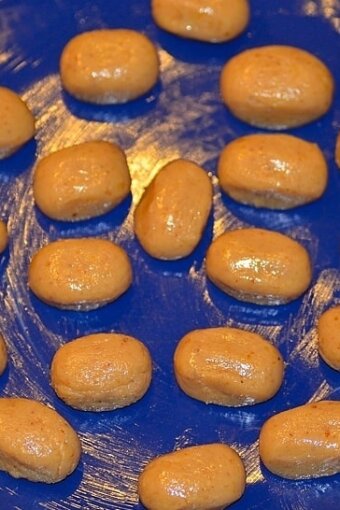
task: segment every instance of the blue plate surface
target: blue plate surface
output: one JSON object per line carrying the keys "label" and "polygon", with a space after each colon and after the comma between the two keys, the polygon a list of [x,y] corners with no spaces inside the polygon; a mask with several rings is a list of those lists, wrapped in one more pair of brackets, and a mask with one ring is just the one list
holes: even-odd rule
{"label": "blue plate surface", "polygon": [[[316,203],[285,212],[258,210],[240,205],[220,194],[215,177],[214,209],[200,245],[190,257],[178,262],[155,261],[142,251],[133,234],[133,209],[146,185],[165,163],[177,157],[191,158],[215,176],[218,155],[228,140],[257,131],[232,117],[222,104],[219,95],[219,77],[222,66],[231,56],[250,47],[276,43],[295,45],[308,50],[324,60],[340,84],[339,49],[340,5],[338,0],[252,0],[252,21],[243,35],[228,44],[212,45],[177,38],[158,29],[152,21],[149,2],[144,0],[0,0],[0,84],[12,88],[23,96],[37,118],[37,137],[11,158],[0,162],[1,216],[9,222],[10,246],[0,261],[0,325],[8,344],[10,356],[9,367],[0,379],[1,396],[24,396],[38,399],[55,407],[77,430],[82,441],[83,453],[79,467],[68,479],[52,486],[15,479],[0,471],[0,510],[7,510],[106,510],[141,509],[136,490],[138,475],[146,462],[155,456],[184,446],[219,441],[233,445],[241,455],[247,468],[247,487],[244,497],[232,506],[235,510],[252,509],[336,510],[340,508],[340,476],[298,482],[283,480],[271,474],[260,464],[258,456],[258,435],[262,423],[274,413],[314,400],[340,398],[340,375],[321,361],[317,355],[315,325],[320,314],[330,306],[340,302],[339,252],[340,246],[340,174],[334,163],[335,138],[340,126],[339,93],[329,114],[316,122],[290,132],[320,144],[329,162],[329,182],[325,195]],[[181,392],[175,382],[172,365],[173,352],[180,338],[191,329],[223,325],[239,326],[261,333],[277,345],[286,361],[285,381],[279,393],[268,403],[236,409],[207,405],[191,399]],[[313,284],[302,298],[286,306],[264,307],[241,303],[223,294],[206,280],[204,268],[205,252],[213,237],[224,231],[245,225],[263,227],[283,232],[297,239],[309,250],[313,263]],[[154,362],[153,382],[147,395],[135,405],[115,412],[89,413],[72,410],[57,398],[49,384],[49,367],[53,354],[60,345],[76,337],[100,331],[124,332],[140,339],[150,348]],[[75,224],[53,222],[42,215],[34,206],[32,194],[32,170],[37,158],[62,147],[93,139],[113,140],[126,150],[133,181],[132,196],[113,212],[100,218]],[[76,101],[62,91],[58,71],[58,61],[64,44],[77,33],[103,27],[124,27],[136,29],[148,35],[158,46],[162,70],[160,83],[147,96],[124,106],[92,106]],[[27,285],[27,267],[32,254],[42,245],[53,239],[97,235],[114,240],[124,247],[131,257],[134,273],[134,284],[119,301],[98,310],[86,313],[61,311],[43,304],[29,292]]]}

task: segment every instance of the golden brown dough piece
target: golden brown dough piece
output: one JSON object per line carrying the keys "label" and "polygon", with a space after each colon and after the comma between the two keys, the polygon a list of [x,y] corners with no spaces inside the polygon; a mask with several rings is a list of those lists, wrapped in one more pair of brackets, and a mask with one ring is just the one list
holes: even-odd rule
{"label": "golden brown dough piece", "polygon": [[61,481],[74,471],[78,464],[81,453],[81,447],[79,439],[76,433],[64,418],[59,415],[56,411],[41,403],[33,400],[22,398],[0,398],[0,469],[5,471],[15,478],[24,478],[36,482],[55,483]]}
{"label": "golden brown dough piece", "polygon": [[8,237],[7,226],[1,219],[0,221],[0,253],[2,253],[7,248],[8,242]]}
{"label": "golden brown dough piece", "polygon": [[320,317],[317,328],[318,334],[318,347],[320,355],[326,363],[336,370],[340,371],[340,306],[334,306],[323,313]]}
{"label": "golden brown dough piece", "polygon": [[215,43],[225,42],[234,38],[244,31],[249,22],[250,10],[248,0],[152,0],[152,14],[156,24],[165,30],[179,36],[192,39]]}
{"label": "golden brown dough piece", "polygon": [[152,373],[152,361],[148,350],[143,343],[132,337],[123,334],[104,333],[85,336],[74,340],[60,347],[53,359],[51,367],[51,383],[58,396],[68,404],[77,409],[96,411],[112,410],[130,405],[142,398],[150,385]]}
{"label": "golden brown dough piece", "polygon": [[108,240],[96,238],[80,238],[55,241],[41,248],[33,257],[29,267],[29,285],[32,291],[43,301],[53,306],[60,308],[83,311],[95,309],[113,301],[126,291],[132,282],[132,269],[128,255],[121,247]]}
{"label": "golden brown dough piece", "polygon": [[306,479],[332,475],[340,472],[340,402],[332,401],[322,401],[301,406],[276,414],[266,421],[261,430],[259,444],[261,460],[270,471],[279,476],[290,479]]}
{"label": "golden brown dough piece", "polygon": [[213,241],[208,250],[206,260],[206,267],[207,275],[212,282],[223,291],[237,299],[263,305],[275,305],[287,303],[297,298],[306,291],[311,281],[312,275],[311,265],[308,253],[302,245],[290,238],[277,232],[254,228],[247,228],[226,232]]}
{"label": "golden brown dough piece", "polygon": [[6,344],[4,338],[2,334],[0,334],[0,375],[5,371],[7,364],[8,358]]}
{"label": "golden brown dough piece", "polygon": [[105,104],[125,103],[141,96],[148,92],[157,82],[159,74],[159,61],[156,47],[146,36],[133,30],[123,29],[103,29],[86,32],[76,36],[69,41],[62,52],[60,63],[60,73],[63,86],[69,93],[78,99],[92,103]]}
{"label": "golden brown dough piece", "polygon": [[320,117],[327,112],[331,105],[334,91],[334,80],[329,70],[323,62],[307,51],[295,47],[274,45],[254,48],[246,50],[229,60],[223,68],[220,81],[222,98],[226,105],[236,117],[254,126],[271,129],[285,129],[306,124]]}
{"label": "golden brown dough piece", "polygon": [[0,160],[9,156],[19,149],[35,135],[35,121],[32,114],[24,102],[16,93],[9,89],[4,87],[0,87]]}
{"label": "golden brown dough piece", "polygon": [[144,506],[149,510],[222,510],[240,498],[245,490],[245,470],[242,461],[236,451],[224,444],[217,443],[190,447],[164,455],[152,460],[145,468],[139,478],[138,488],[139,496]]}
{"label": "golden brown dough piece", "polygon": [[118,145],[103,141],[92,141],[69,147],[55,152],[41,159],[36,166],[33,185],[34,198],[37,205],[46,215],[53,219],[64,221],[77,221],[99,216],[111,210],[121,202],[129,194],[131,181],[125,154]]}

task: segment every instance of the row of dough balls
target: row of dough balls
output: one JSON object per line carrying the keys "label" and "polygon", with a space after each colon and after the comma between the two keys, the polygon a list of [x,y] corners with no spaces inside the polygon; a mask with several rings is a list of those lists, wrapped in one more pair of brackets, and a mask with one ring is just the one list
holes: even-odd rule
{"label": "row of dough balls", "polygon": [[[221,79],[221,95],[226,105],[235,116],[252,125],[272,129],[284,129],[305,124],[314,120],[325,114],[331,105],[334,89],[334,81],[327,67],[317,58],[304,50],[287,46],[266,46],[247,50],[229,60],[222,70]],[[159,75],[159,62],[156,48],[146,36],[132,30],[122,29],[88,31],[75,37],[67,44],[62,53],[60,64],[61,80],[65,89],[78,99],[101,104],[122,103],[143,95],[155,85]],[[2,121],[0,132],[0,159],[11,155],[35,135],[35,127],[33,116],[23,101],[13,91],[0,86],[0,110]]]}

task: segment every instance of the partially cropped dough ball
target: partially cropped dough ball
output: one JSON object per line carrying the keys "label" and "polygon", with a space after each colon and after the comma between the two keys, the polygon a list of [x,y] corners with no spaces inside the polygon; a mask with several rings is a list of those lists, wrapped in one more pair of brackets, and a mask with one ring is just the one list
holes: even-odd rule
{"label": "partially cropped dough ball", "polygon": [[127,406],[141,399],[150,385],[152,372],[152,364],[149,352],[142,342],[132,337],[123,334],[103,333],[82,337],[65,344],[56,353],[51,364],[51,379],[52,385],[59,397],[71,406],[77,409],[96,411],[111,410]]}
{"label": "partially cropped dough ball", "polygon": [[0,87],[0,159],[6,158],[15,152],[35,135],[35,121],[32,114],[24,102],[16,93],[9,89],[4,87]]}
{"label": "partially cropped dough ball", "polygon": [[340,131],[337,136],[336,142],[335,155],[335,160],[338,167],[339,169],[340,167]]}
{"label": "partially cropped dough ball", "polygon": [[54,410],[39,402],[24,398],[0,398],[0,469],[5,471],[15,478],[24,478],[36,482],[55,483],[61,481],[74,471],[78,464],[81,453],[81,447],[79,439],[76,433],[66,420]]}
{"label": "partially cropped dough ball", "polygon": [[60,63],[60,69],[62,84],[69,93],[78,99],[92,103],[105,104],[125,103],[141,96],[148,92],[157,83],[159,72],[159,63],[157,51],[153,43],[144,35],[136,31],[125,29],[103,29],[83,33],[72,38],[65,47],[62,53]]}
{"label": "partially cropped dough ball", "polygon": [[182,37],[215,43],[227,41],[236,37],[245,29],[248,23],[250,11],[248,0],[152,0],[152,12],[155,22],[163,29],[174,34]]}
{"label": "partially cropped dough ball", "polygon": [[237,55],[227,62],[222,71],[221,78],[221,92],[223,100],[232,113],[240,119],[252,125],[270,129],[284,129],[302,125],[317,119],[328,111],[332,101],[334,89],[334,80],[326,65],[309,52],[295,47],[274,45],[249,49]]}
{"label": "partially cropped dough ball", "polygon": [[8,236],[7,227],[5,223],[1,220],[0,221],[0,253],[1,253],[7,248],[8,242]]}
{"label": "partially cropped dough ball", "polygon": [[126,291],[132,282],[132,270],[129,258],[124,249],[109,240],[94,238],[71,239],[59,240],[51,243],[38,250],[33,257],[29,267],[29,285],[34,294],[43,301],[58,308],[85,311],[95,309],[113,301]]}
{"label": "partially cropped dough ball", "polygon": [[7,354],[7,350],[6,346],[5,341],[2,334],[0,334],[0,375],[3,373],[7,365],[8,356]]}
{"label": "partially cropped dough ball", "polygon": [[178,159],[169,163],[162,168],[146,190],[135,210],[135,232],[139,241],[147,253],[158,259],[171,260],[179,259],[189,255],[197,246],[201,238],[208,219],[212,204],[212,186],[209,176],[201,167],[190,161],[182,159]]}
{"label": "partially cropped dough ball", "polygon": [[111,210],[123,200],[129,193],[131,180],[124,152],[115,144],[102,141],[92,141],[83,143],[57,151],[45,157],[38,162],[34,176],[33,190],[36,203],[41,210],[48,216],[53,219],[65,221],[76,221],[98,216]]}
{"label": "partially cropped dough ball", "polygon": [[263,207],[277,209],[288,209],[311,202],[319,198],[324,192],[328,178],[328,172],[327,163],[323,154],[317,144],[311,143],[291,135],[283,134],[253,134],[236,139],[229,143],[222,151],[218,165],[218,175],[221,188],[236,201],[257,207]]}
{"label": "partially cropped dough ball", "polygon": [[340,371],[340,305],[327,309],[320,317],[317,328],[318,332],[318,346],[320,355],[326,363],[336,370]]}

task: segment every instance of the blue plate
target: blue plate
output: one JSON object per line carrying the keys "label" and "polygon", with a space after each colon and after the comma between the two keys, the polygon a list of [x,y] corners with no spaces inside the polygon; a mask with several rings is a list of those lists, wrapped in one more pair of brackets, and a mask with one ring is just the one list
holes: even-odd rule
{"label": "blue plate", "polygon": [[[14,89],[24,97],[37,118],[37,137],[14,156],[0,163],[1,216],[9,221],[10,246],[1,259],[1,328],[7,340],[10,356],[9,367],[0,379],[1,396],[30,396],[55,407],[78,431],[83,445],[83,454],[79,467],[68,479],[52,486],[15,479],[0,472],[0,509],[93,510],[141,509],[136,490],[137,477],[146,462],[155,456],[184,446],[219,441],[233,445],[246,463],[248,483],[244,497],[233,505],[235,509],[265,509],[334,510],[340,507],[340,476],[298,482],[283,480],[271,474],[259,462],[257,441],[262,422],[277,412],[320,398],[339,399],[340,376],[321,361],[317,355],[315,325],[322,311],[340,301],[339,255],[340,239],[340,175],[334,163],[335,138],[340,126],[338,95],[330,112],[320,120],[290,132],[320,144],[329,162],[329,183],[325,195],[316,203],[285,212],[258,210],[238,204],[220,194],[215,180],[214,210],[200,245],[190,257],[178,262],[157,262],[143,252],[133,235],[131,210],[155,172],[165,163],[179,156],[194,160],[215,176],[217,157],[227,141],[256,131],[232,117],[221,103],[218,83],[222,65],[233,55],[247,48],[274,43],[295,45],[307,49],[324,60],[340,84],[339,50],[340,10],[338,0],[252,1],[252,19],[246,33],[228,44],[212,45],[177,38],[158,29],[151,20],[149,1],[91,0],[0,0],[0,84]],[[227,325],[244,327],[263,334],[278,346],[287,363],[284,386],[271,401],[256,406],[235,409],[203,404],[188,397],[179,390],[174,379],[172,361],[175,345],[191,329]],[[263,227],[283,232],[299,240],[310,252],[314,268],[312,286],[302,298],[286,306],[264,307],[241,303],[225,295],[205,280],[204,254],[212,238],[222,231],[244,225]],[[135,405],[115,412],[89,413],[72,410],[57,398],[49,384],[49,367],[53,354],[60,345],[76,337],[100,331],[119,331],[138,337],[150,348],[154,362],[153,382],[147,395]],[[31,181],[36,158],[65,146],[93,139],[117,141],[126,151],[134,183],[133,196],[113,212],[100,218],[75,224],[53,222],[42,215],[33,204]],[[62,91],[58,71],[59,56],[66,42],[77,33],[101,27],[129,27],[146,33],[158,45],[162,72],[161,81],[148,96],[123,106],[92,106],[76,101]],[[134,283],[128,292],[116,302],[96,311],[85,313],[60,311],[42,303],[29,292],[27,286],[27,267],[32,254],[51,239],[99,235],[117,241],[130,253],[134,270]]]}

